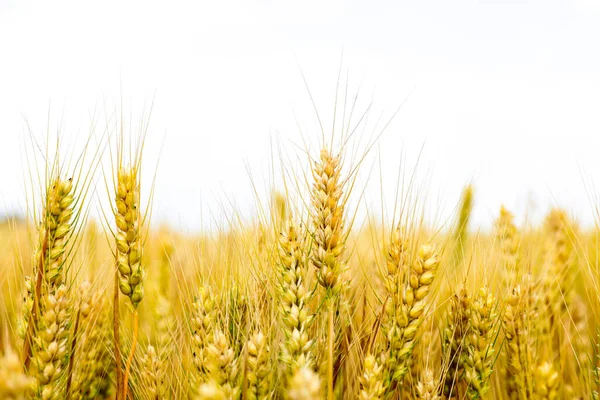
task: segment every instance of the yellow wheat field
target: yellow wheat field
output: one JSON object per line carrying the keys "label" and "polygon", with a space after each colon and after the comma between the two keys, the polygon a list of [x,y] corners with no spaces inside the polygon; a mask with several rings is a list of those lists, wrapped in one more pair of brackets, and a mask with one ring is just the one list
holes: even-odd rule
{"label": "yellow wheat field", "polygon": [[[25,221],[5,220],[0,230],[0,398],[5,399],[414,399],[597,399],[600,386],[596,311],[600,310],[598,279],[598,232],[581,229],[566,211],[553,208],[540,226],[516,225],[511,210],[499,209],[492,229],[480,230],[468,223],[476,192],[471,186],[465,187],[452,222],[431,227],[421,216],[420,208],[401,193],[388,220],[370,219],[357,224],[351,199],[362,196],[354,181],[361,162],[353,162],[347,148],[324,141],[318,151],[300,155],[307,172],[283,170],[287,184],[274,194],[262,213],[246,219],[232,214],[227,228],[186,235],[150,223],[152,196],[142,196],[141,175],[154,173],[142,167],[143,144],[129,146],[130,139],[110,142],[106,151],[88,152],[89,163],[62,164],[59,153],[48,158],[39,180],[39,194],[28,197],[29,218]],[[97,220],[88,216],[92,190],[108,200]]]}

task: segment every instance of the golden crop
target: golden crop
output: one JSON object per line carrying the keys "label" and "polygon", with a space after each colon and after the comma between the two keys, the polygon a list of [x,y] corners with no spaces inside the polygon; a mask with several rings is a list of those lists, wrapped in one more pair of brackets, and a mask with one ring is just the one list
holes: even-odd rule
{"label": "golden crop", "polygon": [[229,229],[184,235],[167,228],[149,227],[149,202],[141,198],[142,146],[131,151],[120,146],[112,162],[114,175],[95,189],[111,200],[98,224],[87,215],[91,178],[81,167],[69,171],[49,162],[39,198],[30,199],[33,219],[26,222],[7,221],[0,229],[0,399],[335,399],[598,399],[600,388],[597,321],[600,304],[598,281],[598,232],[581,230],[565,211],[552,209],[541,226],[516,226],[510,212],[502,207],[491,231],[476,231],[468,224],[475,196],[470,185],[464,190],[454,221],[443,227],[425,226],[416,208],[403,203],[392,220],[356,226],[348,200],[357,194],[354,169],[348,168],[344,147],[323,146],[306,165],[309,175],[298,174],[293,183],[302,189],[274,195],[269,210],[249,223],[233,217]]}

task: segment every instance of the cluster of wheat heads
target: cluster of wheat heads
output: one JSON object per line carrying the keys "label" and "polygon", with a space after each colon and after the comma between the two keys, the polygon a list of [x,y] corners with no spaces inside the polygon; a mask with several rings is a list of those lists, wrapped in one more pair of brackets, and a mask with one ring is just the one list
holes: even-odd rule
{"label": "cluster of wheat heads", "polygon": [[142,145],[127,153],[122,145],[111,160],[113,173],[105,186],[110,202],[101,227],[87,218],[87,197],[93,182],[89,172],[54,162],[47,166],[31,224],[8,223],[1,228],[0,398],[5,399],[339,399],[523,399],[600,398],[600,360],[596,312],[600,308],[598,280],[598,231],[584,231],[562,209],[551,210],[541,226],[517,226],[511,213],[502,207],[492,229],[474,234],[468,225],[475,194],[470,186],[465,189],[454,220],[443,227],[426,227],[417,208],[404,202],[391,222],[355,224],[349,200],[354,193],[356,166],[346,166],[344,148],[323,145],[306,164],[306,172],[293,182],[304,189],[277,195],[265,215],[247,223],[236,216],[228,229],[183,236],[166,227],[149,229],[148,204],[142,200]]}

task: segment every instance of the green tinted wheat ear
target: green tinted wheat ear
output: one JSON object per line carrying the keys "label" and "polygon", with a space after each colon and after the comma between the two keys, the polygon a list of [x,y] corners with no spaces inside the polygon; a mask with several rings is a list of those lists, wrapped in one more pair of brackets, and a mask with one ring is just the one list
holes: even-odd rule
{"label": "green tinted wheat ear", "polygon": [[463,376],[464,368],[464,344],[469,326],[469,320],[468,311],[470,308],[470,300],[466,290],[463,286],[452,296],[448,310],[444,320],[440,324],[442,328],[442,353],[447,365],[444,376],[443,394],[448,398],[453,398],[456,394],[458,385]]}
{"label": "green tinted wheat ear", "polygon": [[204,287],[200,287],[197,297],[193,302],[190,323],[192,331],[191,345],[192,347],[192,358],[197,371],[198,379],[200,383],[205,382],[208,376],[209,372],[208,368],[209,362],[207,349],[213,339],[213,327],[216,321],[217,311],[215,307],[214,298]]}
{"label": "green tinted wheat ear", "polygon": [[129,356],[126,362],[122,380],[120,378],[120,355],[118,335],[118,293],[115,293],[114,328],[118,378],[118,390],[122,390],[122,399],[126,399],[128,388],[128,376],[137,343],[138,329],[138,314],[137,307],[143,296],[143,281],[145,274],[142,264],[142,249],[143,251],[141,232],[142,216],[140,208],[140,175],[137,167],[125,168],[118,166],[117,179],[115,190],[114,214],[117,228],[115,233],[116,249],[116,261],[117,267],[116,278],[119,290],[130,299],[134,312],[134,323],[133,340]]}
{"label": "green tinted wheat ear", "polygon": [[33,385],[35,384],[35,380],[23,373],[22,365],[16,353],[9,349],[4,355],[0,357],[0,398],[8,400],[25,400],[26,398],[30,398]]}
{"label": "green tinted wheat ear", "polygon": [[421,245],[411,268],[407,286],[404,291],[400,308],[396,314],[397,326],[388,333],[388,342],[390,346],[391,356],[390,355],[393,382],[401,383],[408,370],[408,363],[416,342],[416,336],[424,318],[426,310],[430,302],[429,297],[439,261],[437,250],[432,244]]}
{"label": "green tinted wheat ear", "polygon": [[319,377],[313,370],[305,366],[298,368],[290,380],[287,389],[285,399],[290,400],[322,400],[321,391],[321,385]]}
{"label": "green tinted wheat ear", "polygon": [[246,377],[246,397],[251,400],[256,400],[269,398],[272,388],[272,382],[271,378],[272,374],[269,350],[267,339],[262,332],[258,332],[251,337],[247,344]]}
{"label": "green tinted wheat ear", "polygon": [[363,400],[376,400],[383,399],[385,392],[384,365],[378,361],[374,356],[369,354],[365,358],[363,362],[363,372],[360,378],[360,388],[358,396],[358,399]]}
{"label": "green tinted wheat ear", "polygon": [[122,293],[130,298],[132,304],[135,308],[143,298],[143,286],[144,270],[142,266],[142,240],[140,232],[141,216],[139,200],[139,178],[137,168],[124,169],[119,167],[115,201],[115,217],[117,229],[116,235],[117,265],[119,273],[119,288]]}
{"label": "green tinted wheat ear", "polygon": [[459,265],[464,256],[465,242],[467,238],[468,226],[473,206],[473,187],[469,185],[464,188],[464,189],[462,194],[457,224],[455,228],[454,235],[455,245],[454,250],[453,263],[455,266]]}
{"label": "green tinted wheat ear", "polygon": [[471,302],[468,309],[470,330],[466,338],[466,352],[464,360],[465,376],[465,380],[468,385],[467,393],[468,399],[480,399],[486,394],[490,387],[490,378],[495,357],[495,341],[498,331],[497,329],[498,325],[495,311],[496,303],[495,299],[487,287],[482,287]]}
{"label": "green tinted wheat ear", "polygon": [[310,351],[314,342],[309,338],[308,327],[314,318],[308,307],[312,292],[308,288],[305,280],[306,272],[306,253],[305,244],[295,226],[293,221],[289,221],[284,231],[280,236],[279,244],[280,252],[279,273],[280,273],[278,290],[279,288],[280,304],[279,309],[282,320],[285,335],[282,347],[282,359],[290,371],[302,365],[310,366],[311,362]]}
{"label": "green tinted wheat ear", "polygon": [[71,309],[66,286],[61,285],[54,294],[47,294],[42,300],[43,313],[39,322],[39,329],[34,340],[34,352],[35,358],[33,362],[37,371],[36,378],[36,387],[35,391],[37,398],[45,400],[64,398],[64,384],[63,380],[68,362],[69,338],[69,331],[71,320]]}
{"label": "green tinted wheat ear", "polygon": [[62,281],[61,273],[62,265],[61,258],[65,251],[66,242],[72,230],[71,221],[73,210],[72,206],[74,199],[71,193],[73,187],[71,178],[68,180],[59,180],[55,181],[48,196],[47,215],[48,233],[47,231],[48,248],[46,270],[44,273],[46,281],[53,285],[59,285]]}

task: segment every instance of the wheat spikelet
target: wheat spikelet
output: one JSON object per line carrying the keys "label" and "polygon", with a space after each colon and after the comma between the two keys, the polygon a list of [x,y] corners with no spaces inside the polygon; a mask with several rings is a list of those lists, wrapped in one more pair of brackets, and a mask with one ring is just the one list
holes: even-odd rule
{"label": "wheat spikelet", "polygon": [[229,399],[223,389],[217,383],[213,381],[208,382],[204,383],[198,388],[198,394],[194,398],[198,400],[227,400]]}
{"label": "wheat spikelet", "polygon": [[37,371],[35,392],[37,397],[44,400],[63,399],[63,380],[69,357],[69,335],[71,306],[69,300],[66,286],[60,285],[54,294],[47,293],[42,300],[42,307],[43,311],[39,323],[39,329],[34,338],[34,365]]}
{"label": "wheat spikelet", "polygon": [[30,276],[25,276],[25,285],[26,293],[23,299],[22,312],[22,316],[19,320],[18,325],[18,334],[21,339],[26,340],[26,337],[29,326],[29,323],[32,318],[32,314],[34,302],[34,286]]}
{"label": "wheat spikelet", "polygon": [[386,290],[387,299],[385,305],[385,320],[383,326],[383,330],[386,335],[391,331],[398,322],[396,313],[401,308],[402,298],[402,286],[404,282],[404,278],[409,269],[409,255],[408,253],[410,245],[406,234],[399,224],[394,230],[391,237],[386,256],[386,272],[383,277],[384,287]]}
{"label": "wheat spikelet", "polygon": [[507,367],[506,387],[510,398],[515,399],[530,398],[532,390],[532,381],[528,370],[531,366],[532,362],[532,356],[529,344],[527,310],[526,298],[522,292],[521,285],[514,288],[509,297],[505,309],[503,319],[503,327],[506,339]]}
{"label": "wheat spikelet", "polygon": [[112,388],[110,372],[113,367],[113,363],[109,348],[110,344],[110,317],[107,300],[98,290],[91,293],[84,293],[80,313],[82,329],[76,352],[76,358],[71,395],[73,400],[90,400],[107,397],[110,393]]}
{"label": "wheat spikelet", "polygon": [[8,400],[25,400],[26,398],[30,398],[32,389],[35,383],[34,379],[23,372],[21,363],[16,353],[15,353],[9,348],[1,358],[0,356],[0,398]]}
{"label": "wheat spikelet", "polygon": [[146,398],[157,400],[168,399],[168,389],[164,378],[165,368],[162,362],[158,356],[153,346],[149,345],[146,350],[140,361],[141,367],[141,380],[142,386],[141,390]]}
{"label": "wheat spikelet", "polygon": [[416,398],[420,400],[440,400],[441,398],[438,393],[439,387],[439,383],[434,379],[434,375],[432,369],[426,369],[423,375],[423,379],[418,382],[416,386]]}
{"label": "wheat spikelet", "polygon": [[314,180],[311,195],[312,208],[313,244],[310,260],[316,271],[317,280],[322,287],[326,289],[326,295],[328,311],[327,330],[327,346],[326,357],[322,357],[322,366],[326,363],[327,377],[327,397],[333,400],[334,384],[334,362],[335,354],[334,343],[344,330],[338,325],[336,330],[334,314],[339,310],[339,298],[341,293],[348,288],[341,278],[347,268],[344,252],[347,235],[344,228],[344,212],[345,202],[343,198],[343,184],[341,180],[341,166],[339,156],[333,156],[328,149],[322,148],[320,154],[320,158],[314,162],[311,170]]}
{"label": "wheat spikelet", "polygon": [[305,280],[306,268],[305,250],[303,249],[304,241],[299,235],[293,221],[289,221],[285,230],[280,236],[279,246],[280,250],[280,259],[279,266],[280,274],[278,287],[280,299],[279,308],[284,330],[284,340],[282,346],[282,360],[287,365],[290,372],[296,368],[305,365],[310,367],[312,361],[310,353],[313,343],[309,336],[307,328],[314,318],[308,307],[308,303],[311,297],[311,292],[308,288]]}
{"label": "wheat spikelet", "polygon": [[360,378],[360,388],[358,396],[359,400],[378,400],[383,398],[385,392],[384,365],[378,362],[373,355],[370,354],[365,357],[363,363],[363,372]]}
{"label": "wheat spikelet", "polygon": [[[73,187],[72,180],[63,180],[57,179],[51,185],[47,194],[42,227],[40,230],[41,235],[35,259],[42,259],[46,261],[43,263],[44,269],[43,274],[46,282],[49,286],[49,290],[58,286],[62,283],[63,277],[61,273],[62,267],[62,257],[66,249],[66,244],[72,231],[71,220],[73,214],[73,210],[72,206],[74,199],[71,193]],[[43,243],[47,242],[47,248],[45,249]]]}
{"label": "wheat spikelet", "polygon": [[439,261],[437,251],[433,245],[427,244],[420,247],[411,269],[408,284],[403,293],[400,309],[396,310],[397,325],[388,333],[388,341],[390,348],[390,362],[392,371],[392,380],[400,384],[408,371],[408,361],[411,357],[412,351],[416,343],[416,335],[420,326],[424,319],[426,309],[429,304],[429,295]]}
{"label": "wheat spikelet", "polygon": [[65,180],[53,179],[47,188],[41,218],[38,229],[38,239],[34,257],[33,278],[26,281],[27,296],[25,297],[24,314],[24,319],[21,324],[21,331],[24,338],[24,344],[25,368],[29,366],[31,351],[32,339],[35,332],[38,328],[38,319],[43,311],[43,305],[40,300],[49,293],[53,294],[64,280],[64,256],[67,244],[73,232],[71,221],[74,212],[73,207],[74,198],[71,193],[73,188],[72,179]]}
{"label": "wheat spikelet", "polygon": [[546,263],[549,274],[553,282],[552,288],[555,289],[549,292],[554,296],[553,302],[559,309],[561,305],[569,306],[571,302],[572,286],[574,279],[573,275],[574,251],[569,230],[569,219],[565,211],[557,209],[553,209],[548,215],[545,222],[546,238],[545,248],[546,254]]}
{"label": "wheat spikelet", "polygon": [[495,356],[494,342],[497,335],[495,307],[496,306],[494,297],[487,287],[483,287],[478,292],[474,299],[470,302],[468,311],[469,317],[469,331],[466,337],[466,352],[464,360],[465,375],[465,380],[468,385],[467,396],[471,399],[479,399],[483,397],[489,389],[489,383]]}
{"label": "wheat spikelet", "polygon": [[126,296],[130,298],[132,304],[135,308],[143,298],[143,288],[144,270],[142,266],[142,239],[140,233],[141,216],[139,200],[139,176],[137,167],[126,169],[119,167],[117,175],[117,183],[115,199],[115,218],[117,229],[116,234],[117,266],[119,273],[119,290]]}
{"label": "wheat spikelet", "polygon": [[207,368],[209,373],[209,379],[216,383],[220,389],[224,392],[227,398],[236,398],[239,388],[236,381],[237,372],[235,355],[233,349],[231,348],[225,335],[220,329],[215,329],[212,337],[212,341],[206,349],[206,353],[208,362]]}
{"label": "wheat spikelet", "polygon": [[247,343],[246,376],[246,398],[253,400],[264,399],[269,398],[271,391],[271,367],[269,349],[267,339],[261,331],[253,335]]}
{"label": "wheat spikelet", "polygon": [[463,189],[457,223],[454,233],[454,238],[455,242],[453,258],[452,261],[454,266],[458,266],[463,258],[464,254],[465,244],[467,238],[468,226],[473,206],[473,189],[472,185],[468,185]]}
{"label": "wheat spikelet", "polygon": [[560,375],[549,362],[545,362],[536,367],[535,378],[535,392],[533,398],[541,400],[553,400],[559,398],[559,393]]}
{"label": "wheat spikelet", "polygon": [[515,216],[503,206],[502,205],[499,216],[495,222],[495,229],[496,239],[499,245],[500,251],[500,260],[505,272],[504,279],[506,287],[510,288],[517,284],[519,271],[518,268],[518,253],[520,242],[517,228],[513,221]]}
{"label": "wheat spikelet", "polygon": [[444,379],[443,393],[447,398],[451,398],[455,396],[459,382],[462,379],[464,370],[464,355],[463,351],[464,343],[469,327],[469,318],[468,311],[470,308],[470,300],[466,290],[463,285],[452,297],[450,303],[447,313],[444,319],[440,324],[442,327],[442,350],[447,366],[445,370]]}
{"label": "wheat spikelet", "polygon": [[314,247],[311,254],[311,263],[316,269],[318,282],[325,288],[331,290],[338,287],[339,280],[346,267],[342,258],[344,250],[346,235],[344,231],[344,204],[342,200],[342,189],[340,177],[340,165],[339,158],[332,155],[325,147],[321,151],[319,160],[314,162],[312,170],[314,181],[311,197],[313,208],[312,222],[314,227]]}
{"label": "wheat spikelet", "polygon": [[197,371],[199,382],[205,382],[209,373],[208,367],[209,363],[207,349],[213,338],[213,327],[216,321],[216,311],[214,300],[211,295],[204,287],[200,287],[196,298],[193,303],[193,307],[190,320],[192,331],[192,351],[193,361]]}
{"label": "wheat spikelet", "polygon": [[410,245],[405,232],[399,224],[393,231],[386,255],[386,269],[383,277],[382,277],[387,298],[384,304],[384,320],[382,326],[384,335],[386,336],[388,348],[385,357],[387,373],[391,376],[395,362],[393,346],[397,344],[400,340],[401,328],[400,324],[403,319],[402,311],[402,298],[404,279],[409,269],[409,252]]}
{"label": "wheat spikelet", "polygon": [[286,392],[285,398],[288,400],[318,400],[322,399],[321,392],[321,387],[320,380],[317,374],[309,368],[303,365],[302,367],[298,368],[290,380]]}
{"label": "wheat spikelet", "polygon": [[[435,355],[437,349],[434,332],[433,330],[428,327],[423,330],[414,349],[411,357],[409,361],[409,367],[410,373],[407,374],[403,383],[403,388],[414,392],[416,385],[420,380],[428,366],[433,365],[437,362]],[[430,324],[425,321],[426,326]]]}

